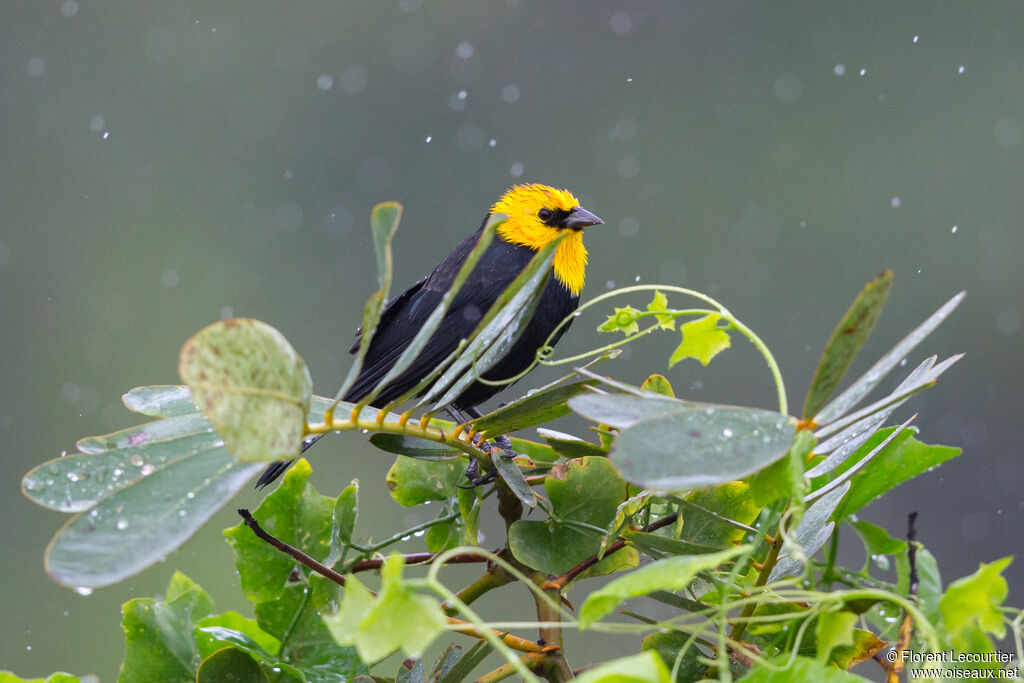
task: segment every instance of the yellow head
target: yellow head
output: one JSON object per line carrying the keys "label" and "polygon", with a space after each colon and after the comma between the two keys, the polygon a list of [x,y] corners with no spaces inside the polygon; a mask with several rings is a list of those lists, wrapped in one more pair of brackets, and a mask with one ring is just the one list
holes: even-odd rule
{"label": "yellow head", "polygon": [[582,233],[584,227],[604,223],[601,219],[579,206],[579,202],[569,191],[538,184],[516,185],[507,191],[491,209],[491,213],[502,213],[508,215],[508,220],[497,228],[498,236],[508,242],[539,250],[567,230],[571,234],[559,244],[555,253],[553,267],[555,276],[574,295],[579,295],[584,285],[587,260],[587,252],[583,244]]}

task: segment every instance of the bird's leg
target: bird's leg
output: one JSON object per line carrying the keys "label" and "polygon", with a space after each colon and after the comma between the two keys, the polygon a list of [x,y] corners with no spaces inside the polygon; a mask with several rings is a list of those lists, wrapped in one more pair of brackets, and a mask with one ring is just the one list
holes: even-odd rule
{"label": "bird's leg", "polygon": [[[497,451],[500,458],[513,459],[518,455],[512,448],[511,442],[507,436],[503,435],[494,438],[493,442],[484,441],[482,435],[465,426],[473,420],[483,416],[476,408],[460,409],[448,405],[446,411],[459,426],[456,430],[456,434],[466,430],[472,443],[493,455]],[[489,483],[495,479],[496,471],[487,472],[481,475],[479,461],[472,459],[464,474],[471,484],[462,488],[471,488]]]}

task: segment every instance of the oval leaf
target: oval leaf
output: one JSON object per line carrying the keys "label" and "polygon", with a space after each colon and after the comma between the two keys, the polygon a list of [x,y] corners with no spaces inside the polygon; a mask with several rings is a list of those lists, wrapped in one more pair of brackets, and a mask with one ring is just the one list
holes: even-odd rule
{"label": "oval leaf", "polygon": [[265,323],[249,319],[228,319],[208,326],[187,341],[180,354],[179,372],[190,388],[196,404],[223,437],[228,450],[240,461],[261,462],[285,459],[298,454],[312,392],[312,382],[306,365],[280,332]]}
{"label": "oval leaf", "polygon": [[793,419],[781,414],[757,409],[723,406],[708,406],[702,409],[679,411],[639,421],[621,432],[613,443],[610,458],[628,482],[642,487],[666,491],[684,490],[707,487],[741,479],[769,465],[782,457],[793,442],[795,427]]}

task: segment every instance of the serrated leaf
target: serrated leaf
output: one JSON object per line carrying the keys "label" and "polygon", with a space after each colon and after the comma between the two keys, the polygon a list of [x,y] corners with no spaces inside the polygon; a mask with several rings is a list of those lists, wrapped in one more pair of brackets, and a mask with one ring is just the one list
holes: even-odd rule
{"label": "serrated leaf", "polygon": [[705,366],[720,352],[730,347],[731,343],[728,333],[716,325],[721,318],[720,314],[710,314],[700,319],[682,324],[680,328],[682,339],[679,345],[669,359],[669,368],[687,358],[693,358],[701,362]]}
{"label": "serrated leaf", "polygon": [[803,408],[803,418],[812,417],[825,403],[838,385],[853,359],[871,333],[883,309],[892,284],[893,274],[891,270],[886,270],[862,290],[830,336],[814,374]]}
{"label": "serrated leaf", "polygon": [[708,405],[704,408],[676,411],[639,421],[624,429],[615,440],[609,457],[628,482],[642,487],[664,491],[675,491],[706,487],[741,479],[769,465],[784,456],[793,442],[795,426],[791,418],[782,414],[747,408]]}
{"label": "serrated leaf", "polygon": [[69,586],[100,587],[113,584],[144,569],[179,547],[256,474],[261,466],[239,463],[223,447],[175,461],[145,476],[130,486],[116,491],[100,501],[88,511],[75,516],[58,531],[48,548],[46,558],[47,570],[56,581]]}
{"label": "serrated leaf", "polygon": [[880,639],[870,631],[854,628],[851,635],[852,644],[833,648],[829,661],[844,670],[851,668],[857,664],[872,658],[883,649],[889,643]]}
{"label": "serrated leaf", "polygon": [[977,640],[973,633],[977,631],[1003,639],[1006,634],[1006,626],[1000,609],[1008,594],[1008,584],[1002,574],[1012,561],[1013,557],[1006,557],[991,563],[980,563],[979,568],[975,573],[952,582],[948,587],[939,604],[945,626],[952,635],[954,647],[961,651],[972,651],[970,643]]}
{"label": "serrated leaf", "polygon": [[196,404],[225,440],[226,446],[238,460],[249,462],[277,461],[297,455],[300,449],[306,414],[312,397],[312,383],[307,366],[280,332],[263,322],[249,319],[227,319],[206,327],[186,342],[179,357],[179,372],[191,391]]}
{"label": "serrated leaf", "polygon": [[637,319],[640,311],[628,305],[624,307],[614,307],[614,313],[608,316],[605,322],[597,327],[597,331],[602,332],[621,332],[626,336],[639,333],[639,326]]}
{"label": "serrated leaf", "polygon": [[339,609],[334,613],[327,613],[323,615],[323,620],[335,641],[342,645],[354,645],[356,641],[356,632],[359,625],[374,604],[374,594],[353,574],[349,574],[346,579],[344,598]]}
{"label": "serrated leaf", "polygon": [[170,683],[192,681],[201,659],[194,640],[193,631],[197,623],[213,611],[213,603],[205,591],[183,574],[175,572],[168,587],[166,596],[161,602],[151,598],[138,598],[128,601],[122,608],[123,619],[122,623],[125,634],[125,656],[119,681],[158,680]]}
{"label": "serrated leaf", "polygon": [[828,661],[830,655],[834,648],[853,645],[853,630],[858,621],[858,616],[850,611],[834,610],[819,613],[816,625],[816,638],[818,659],[822,661]]}
{"label": "serrated leaf", "polygon": [[617,578],[590,594],[580,609],[579,618],[581,626],[585,628],[599,619],[613,611],[624,600],[657,591],[671,591],[683,589],[702,571],[715,569],[751,549],[747,546],[741,546],[715,553],[699,555],[670,557],[645,566]]}
{"label": "serrated leaf", "polygon": [[[312,469],[304,459],[299,459],[286,474],[280,487],[263,499],[252,515],[266,532],[318,560],[323,560],[329,555],[336,499],[320,495],[308,482]],[[235,552],[235,565],[240,577],[242,590],[251,602],[264,602],[276,599],[280,596],[296,562],[257,537],[243,522],[223,532]]]}
{"label": "serrated leaf", "polygon": [[821,683],[869,683],[868,679],[836,668],[828,663],[805,657],[799,656],[792,658],[787,653],[774,661],[772,667],[755,667],[746,675],[739,679],[737,683],[791,683],[795,681]]}
{"label": "serrated leaf", "polygon": [[415,459],[399,456],[395,461],[386,476],[385,482],[393,499],[401,505],[410,507],[434,500],[445,500],[456,495],[458,483],[462,480],[466,464],[461,460],[432,461]]}
{"label": "serrated leaf", "polygon": [[606,528],[615,515],[617,507],[627,496],[626,485],[605,458],[591,457],[566,462],[555,467],[545,480],[545,488],[557,519],[541,520],[518,520],[509,527],[509,546],[516,559],[537,570],[552,574],[561,574],[597,552],[600,548],[601,534],[571,523],[576,522],[592,527]]}
{"label": "serrated leaf", "polygon": [[651,302],[646,306],[646,311],[654,313],[659,324],[659,328],[671,330],[675,328],[675,317],[667,313],[667,296],[659,290],[655,290],[654,296]]}

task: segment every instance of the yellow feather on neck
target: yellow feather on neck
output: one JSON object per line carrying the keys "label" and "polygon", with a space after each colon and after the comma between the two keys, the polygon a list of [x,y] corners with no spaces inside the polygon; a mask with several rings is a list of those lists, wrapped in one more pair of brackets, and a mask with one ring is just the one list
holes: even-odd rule
{"label": "yellow feather on neck", "polygon": [[[578,200],[568,191],[537,184],[513,186],[492,208],[491,213],[505,213],[509,219],[496,229],[499,237],[510,243],[526,246],[537,252],[566,230],[546,225],[536,215],[543,208],[568,211],[579,205]],[[585,282],[585,269],[587,262],[587,252],[583,242],[582,231],[568,229],[569,234],[556,249],[553,264],[554,275],[574,296],[579,296]]]}

